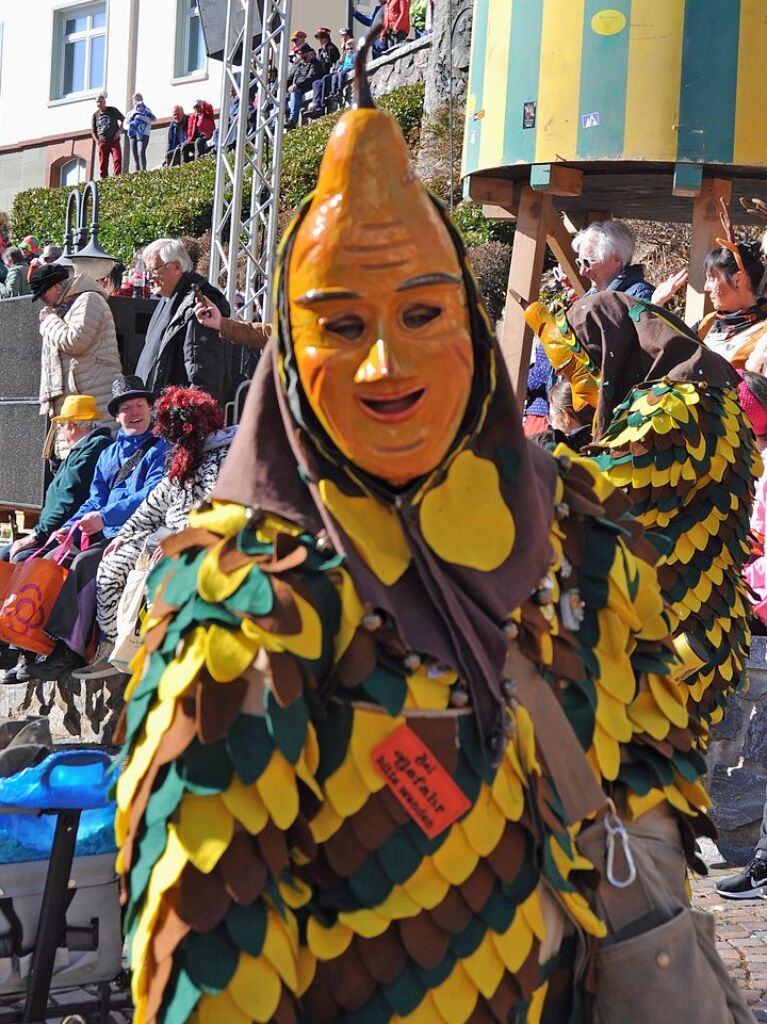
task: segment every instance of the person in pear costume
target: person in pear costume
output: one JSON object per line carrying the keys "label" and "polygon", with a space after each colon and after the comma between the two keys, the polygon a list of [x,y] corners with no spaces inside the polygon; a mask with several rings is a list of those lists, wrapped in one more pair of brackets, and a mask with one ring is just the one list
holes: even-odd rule
{"label": "person in pear costume", "polygon": [[[150,580],[151,610],[127,695],[122,768],[117,784],[119,858],[136,1023],[487,1024],[591,1021],[599,998],[598,950],[610,932],[603,909],[606,822],[651,833],[672,866],[661,875],[675,921],[687,912],[684,856],[694,857],[694,835],[707,829],[703,766],[674,674],[678,667],[654,565],[657,553],[624,513],[628,503],[588,460],[545,452],[525,440],[506,370],[455,227],[415,176],[400,128],[370,100],[365,67],[369,38],[357,59],[357,102],[332,131],[315,190],[288,231],[279,255],[275,330],[253,379],[243,419],[210,501],[191,515],[188,529],[164,542],[165,555]],[[689,988],[664,994],[669,1010],[683,1014]],[[618,880],[634,893],[630,865],[621,861]],[[726,1020],[720,996],[705,1021]]]}
{"label": "person in pear costume", "polygon": [[583,451],[630,500],[632,511],[659,552],[658,576],[670,611],[677,649],[688,667],[682,684],[691,714],[699,724],[701,746],[706,746],[710,725],[722,719],[727,696],[742,684],[750,643],[750,606],[743,570],[751,555],[749,516],[761,465],[751,425],[738,400],[739,375],[724,358],[708,349],[676,316],[643,300],[611,291],[576,301],[566,315],[549,310],[540,301],[526,306],[525,316],[538,335],[557,372],[571,381],[575,410],[591,410],[594,415],[593,443]]}

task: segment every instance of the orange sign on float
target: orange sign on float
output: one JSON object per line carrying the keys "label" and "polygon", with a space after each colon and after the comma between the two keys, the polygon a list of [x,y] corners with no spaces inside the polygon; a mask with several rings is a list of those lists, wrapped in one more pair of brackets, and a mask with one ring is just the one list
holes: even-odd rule
{"label": "orange sign on float", "polygon": [[470,808],[470,802],[432,752],[406,724],[396,730],[373,750],[371,756],[374,767],[383,778],[397,800],[426,835],[434,839]]}

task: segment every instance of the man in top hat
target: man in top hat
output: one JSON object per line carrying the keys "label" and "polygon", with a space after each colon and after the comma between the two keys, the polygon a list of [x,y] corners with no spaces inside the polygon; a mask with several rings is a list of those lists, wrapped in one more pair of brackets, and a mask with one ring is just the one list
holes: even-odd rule
{"label": "man in top hat", "polygon": [[[18,562],[25,560],[43,547],[46,543],[87,499],[99,457],[114,442],[111,431],[101,425],[102,413],[97,409],[96,399],[90,395],[67,395],[59,415],[52,418],[53,428],[63,439],[68,452],[47,489],[41,515],[33,531],[0,549],[0,560]],[[0,677],[0,684],[28,681],[26,653],[0,645],[0,667],[7,669]]]}
{"label": "man in top hat", "polygon": [[298,50],[298,60],[294,65],[289,75],[288,96],[288,116],[287,127],[292,128],[296,127],[305,93],[312,91],[314,83],[322,79],[325,73],[324,65],[317,58],[313,49],[307,43],[303,43]]}
{"label": "man in top hat", "polygon": [[76,526],[72,549],[76,554],[67,578],[46,625],[46,632],[57,641],[53,654],[29,666],[30,679],[53,680],[85,664],[95,625],[96,575],[99,563],[109,542],[163,477],[168,444],[155,435],[152,428],[152,412],[155,396],[138,376],[122,375],[114,381],[108,411],[116,420],[119,428],[114,442],[102,452],[97,461],[88,497],[53,536],[61,543]]}
{"label": "man in top hat", "polygon": [[338,47],[332,42],[330,29],[326,27],[321,27],[317,29],[314,38],[318,41],[317,58],[324,67],[326,75],[330,72],[334,65],[338,63],[340,59],[340,52]]}

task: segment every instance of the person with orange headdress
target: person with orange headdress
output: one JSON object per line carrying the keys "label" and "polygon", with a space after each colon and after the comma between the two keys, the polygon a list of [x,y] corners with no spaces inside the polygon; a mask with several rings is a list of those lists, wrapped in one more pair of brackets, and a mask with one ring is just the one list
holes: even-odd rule
{"label": "person with orange headdress", "polygon": [[[136,1019],[145,1022],[361,1024],[592,1022],[608,1000],[616,1020],[635,996],[602,986],[595,951],[601,939],[622,941],[652,920],[685,926],[680,945],[700,964],[684,888],[683,842],[706,828],[702,767],[681,693],[651,546],[623,515],[627,502],[588,461],[562,453],[558,458],[525,441],[510,382],[455,226],[417,179],[400,129],[370,99],[362,48],[356,70],[357,105],[334,127],[315,190],[286,234],[279,258],[274,334],[264,350],[235,440],[209,503],[193,513],[187,530],[164,543],[165,557],[151,579],[152,609],[127,696],[117,822]],[[638,849],[663,850],[663,907],[650,912],[625,856],[612,863],[620,812]],[[690,991],[676,972],[654,969],[652,990],[670,1014],[684,1014]],[[617,928],[600,900],[629,893],[639,902]],[[723,989],[699,994],[710,1023],[729,1020]]]}
{"label": "person with orange headdress", "polygon": [[714,308],[712,313],[705,316],[694,329],[707,346],[725,358],[737,369],[747,368],[764,372],[750,357],[758,349],[757,357],[763,361],[767,338],[767,300],[760,292],[765,270],[759,243],[736,243],[723,239],[716,239],[723,244],[708,253],[704,262],[706,278],[704,288]]}

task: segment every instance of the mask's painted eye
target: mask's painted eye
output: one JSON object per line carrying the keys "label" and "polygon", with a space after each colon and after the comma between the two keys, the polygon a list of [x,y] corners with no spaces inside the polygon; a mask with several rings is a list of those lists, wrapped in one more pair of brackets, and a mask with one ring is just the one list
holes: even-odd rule
{"label": "mask's painted eye", "polygon": [[439,307],[422,304],[417,304],[406,309],[403,315],[403,321],[406,327],[410,329],[416,330],[430,323],[440,316],[443,310]]}
{"label": "mask's painted eye", "polygon": [[324,326],[326,331],[348,341],[354,341],[359,339],[363,335],[365,327],[363,319],[359,316],[350,314],[333,320],[326,322]]}

